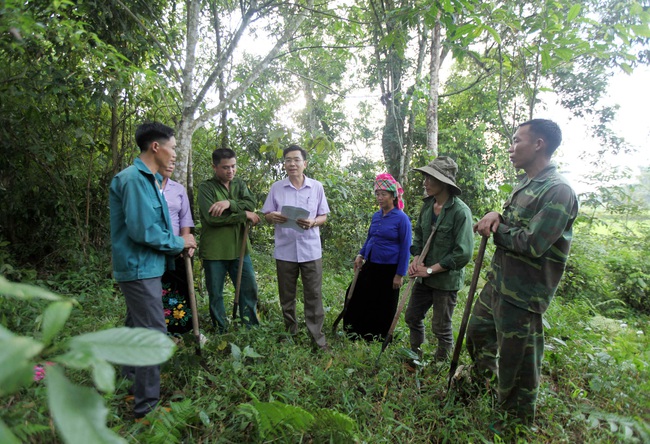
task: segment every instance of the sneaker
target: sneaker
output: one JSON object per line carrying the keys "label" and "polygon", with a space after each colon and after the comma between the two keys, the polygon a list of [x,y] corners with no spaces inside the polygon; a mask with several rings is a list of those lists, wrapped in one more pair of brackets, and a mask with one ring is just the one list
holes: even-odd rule
{"label": "sneaker", "polygon": [[201,333],[199,336],[199,340],[200,346],[204,346],[208,341],[207,337],[205,336]]}

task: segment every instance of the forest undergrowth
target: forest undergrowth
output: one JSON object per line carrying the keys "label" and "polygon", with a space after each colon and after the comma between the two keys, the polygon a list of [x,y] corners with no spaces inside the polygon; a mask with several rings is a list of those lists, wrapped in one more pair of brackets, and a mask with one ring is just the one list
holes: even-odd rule
{"label": "forest undergrowth", "polygon": [[[154,413],[149,424],[133,422],[126,382],[118,380],[115,392],[104,394],[110,428],[130,442],[162,443],[353,442],[384,443],[474,442],[529,442],[548,443],[599,442],[650,442],[650,346],[647,317],[628,310],[613,317],[603,316],[593,302],[581,297],[557,297],[545,316],[546,344],[536,422],[532,428],[521,428],[506,436],[494,435],[489,425],[499,419],[494,409],[495,399],[489,391],[476,392],[463,382],[447,390],[449,363],[432,363],[435,344],[424,343],[424,357],[413,373],[403,365],[408,358],[408,329],[401,319],[393,342],[380,357],[381,343],[348,340],[341,331],[331,333],[332,324],[343,305],[343,295],[353,273],[336,265],[326,256],[323,291],[326,314],[325,328],[331,352],[315,351],[303,324],[295,338],[284,334],[275,281],[274,262],[268,253],[257,253],[253,256],[260,292],[260,326],[249,330],[234,323],[226,334],[217,335],[210,326],[207,299],[198,262],[195,267],[201,330],[208,339],[197,355],[198,346],[191,333],[179,338],[177,351],[162,367],[162,400],[172,411]],[[49,285],[64,295],[77,296],[81,304],[74,308],[61,339],[81,333],[122,326],[124,311],[123,298],[112,281],[84,270],[50,279]],[[45,386],[37,380],[30,386],[2,399],[2,420],[24,442],[53,442],[57,440],[47,404]],[[43,306],[37,302],[22,303],[3,299],[3,324],[26,335],[33,334]],[[92,386],[92,378],[82,371],[72,371],[68,376],[78,384]],[[466,288],[460,295],[453,326],[457,332],[467,295]],[[232,304],[232,284],[227,283],[226,304]],[[460,357],[460,365],[470,364],[466,351]]]}

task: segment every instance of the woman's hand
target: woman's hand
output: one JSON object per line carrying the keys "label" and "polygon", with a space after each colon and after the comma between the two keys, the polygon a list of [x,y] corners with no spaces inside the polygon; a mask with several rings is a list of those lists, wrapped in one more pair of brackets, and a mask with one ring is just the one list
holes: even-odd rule
{"label": "woman's hand", "polygon": [[353,269],[355,272],[362,267],[364,263],[364,259],[363,256],[359,255],[356,256],[354,263],[354,267]]}
{"label": "woman's hand", "polygon": [[403,284],[403,277],[399,275],[395,275],[393,279],[393,289],[400,289]]}

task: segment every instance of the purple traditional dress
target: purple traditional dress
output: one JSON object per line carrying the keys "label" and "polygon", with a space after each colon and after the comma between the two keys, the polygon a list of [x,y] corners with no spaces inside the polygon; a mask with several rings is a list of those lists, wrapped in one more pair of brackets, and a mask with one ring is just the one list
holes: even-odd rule
{"label": "purple traditional dress", "polygon": [[[185,262],[184,258],[180,255],[175,258],[175,270],[166,272],[162,277],[163,295],[163,304],[168,333],[181,334],[192,330],[192,316],[188,300],[189,292]],[[189,201],[185,188],[177,182],[168,178],[162,191],[168,205],[174,234],[179,237],[182,228],[194,227]]]}

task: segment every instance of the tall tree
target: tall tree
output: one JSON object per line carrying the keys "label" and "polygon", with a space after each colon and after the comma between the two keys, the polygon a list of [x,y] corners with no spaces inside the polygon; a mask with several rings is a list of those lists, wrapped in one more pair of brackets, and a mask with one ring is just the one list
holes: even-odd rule
{"label": "tall tree", "polygon": [[[105,244],[107,220],[102,212],[107,200],[106,185],[127,154],[127,148],[134,146],[124,136],[135,115],[148,107],[149,77],[139,74],[140,84],[126,88],[136,74],[136,68],[127,57],[136,57],[128,51],[138,53],[140,58],[147,57],[147,48],[137,45],[132,24],[119,25],[119,20],[112,22],[102,4],[88,1],[77,4],[36,0],[32,2],[7,2],[0,17],[0,53],[3,63],[0,69],[0,139],[0,175],[3,183],[0,189],[0,229],[23,261],[82,262],[90,256],[90,247]],[[122,35],[132,32],[130,38],[115,46],[104,42],[109,27],[120,30]]]}
{"label": "tall tree", "polygon": [[[235,3],[212,0],[188,0],[177,5],[184,17],[184,43],[180,54],[170,51],[173,42],[164,42],[154,39],[165,59],[172,84],[178,87],[180,94],[180,111],[177,124],[177,155],[175,177],[190,190],[192,186],[191,163],[192,136],[194,132],[224,113],[271,65],[280,52],[287,44],[313,8],[313,0],[290,3],[270,0],[261,2],[254,0]],[[257,32],[262,34],[269,49],[266,54],[249,66],[243,76],[225,85],[223,71],[232,71],[239,62],[236,55],[242,52],[243,39],[247,32]],[[130,10],[121,0],[115,0],[121,7]],[[211,47],[216,35],[217,51]],[[157,24],[164,27],[162,16]],[[257,28],[252,26],[257,22]]]}

